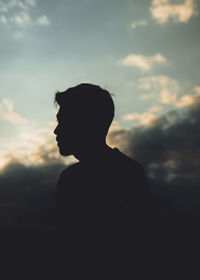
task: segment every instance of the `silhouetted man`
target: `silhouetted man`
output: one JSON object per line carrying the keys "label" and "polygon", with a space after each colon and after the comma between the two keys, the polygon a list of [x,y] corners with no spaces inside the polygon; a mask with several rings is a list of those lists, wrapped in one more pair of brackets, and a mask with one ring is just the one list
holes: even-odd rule
{"label": "silhouetted man", "polygon": [[128,250],[134,247],[141,246],[140,242],[143,238],[143,226],[145,222],[147,187],[145,176],[139,163],[123,154],[116,148],[113,149],[106,144],[106,136],[114,116],[114,104],[111,96],[109,92],[95,85],[89,84],[81,84],[65,91],[56,93],[55,102],[60,106],[57,116],[58,124],[54,132],[61,155],[66,156],[73,155],[80,161],[67,168],[61,173],[57,187],[56,194],[57,228],[60,232],[61,236],[77,247],[85,246],[88,250],[92,250],[107,254],[108,247],[116,250]]}

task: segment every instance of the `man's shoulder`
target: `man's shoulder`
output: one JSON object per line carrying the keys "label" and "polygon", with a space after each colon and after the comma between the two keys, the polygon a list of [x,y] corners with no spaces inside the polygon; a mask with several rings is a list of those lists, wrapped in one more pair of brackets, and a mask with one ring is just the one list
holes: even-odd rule
{"label": "man's shoulder", "polygon": [[80,162],[79,164],[79,162],[75,162],[77,163],[74,163],[68,166],[63,170],[62,169],[61,175],[70,174],[68,173],[74,172],[74,171],[79,169]]}
{"label": "man's shoulder", "polygon": [[72,183],[75,177],[76,179],[79,167],[79,163],[74,163],[76,164],[72,164],[65,168],[61,173],[59,177],[59,179],[57,185],[57,191],[60,190],[64,190],[66,186],[66,185],[70,185],[71,181]]}
{"label": "man's shoulder", "polygon": [[73,176],[73,174],[78,172],[79,168],[79,162],[77,163],[75,163],[68,166],[63,170],[62,171],[60,175],[60,179],[63,179],[70,176]]}
{"label": "man's shoulder", "polygon": [[114,159],[115,161],[115,165],[121,166],[132,169],[139,170],[143,170],[143,169],[140,163],[136,160],[131,158],[116,148],[113,149],[115,150],[113,150],[115,154]]}

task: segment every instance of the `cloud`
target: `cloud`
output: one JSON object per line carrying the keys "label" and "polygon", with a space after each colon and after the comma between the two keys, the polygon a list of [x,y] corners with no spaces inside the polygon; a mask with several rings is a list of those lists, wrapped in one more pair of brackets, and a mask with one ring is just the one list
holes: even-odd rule
{"label": "cloud", "polygon": [[57,161],[61,162],[61,161],[57,145],[56,146],[55,140],[49,139],[47,139],[45,143],[37,147],[37,148],[27,155],[26,159],[26,163],[29,165],[53,164],[59,162]]}
{"label": "cloud", "polygon": [[125,121],[138,120],[139,120],[140,124],[143,125],[151,125],[154,121],[158,119],[158,117],[150,112],[147,112],[143,113],[132,113],[124,115],[123,118]]}
{"label": "cloud", "polygon": [[200,98],[200,87],[196,87],[195,90],[195,94],[193,95],[183,95],[175,104],[176,107],[181,108],[193,105],[194,104],[199,102]]}
{"label": "cloud", "polygon": [[19,113],[14,112],[14,107],[13,103],[10,99],[6,98],[4,98],[0,104],[0,117],[3,119],[15,124],[20,124],[28,122],[28,120],[20,115]]}
{"label": "cloud", "polygon": [[131,24],[131,28],[134,29],[138,27],[145,26],[147,25],[147,21],[144,19],[137,21],[133,21]]}
{"label": "cloud", "polygon": [[195,1],[193,0],[178,1],[170,0],[153,0],[150,9],[151,14],[156,21],[160,24],[166,23],[167,21],[171,19],[175,22],[187,23],[190,19],[191,17],[196,15],[196,8]]}
{"label": "cloud", "polygon": [[[29,128],[28,127],[24,132],[20,134],[21,140],[19,147],[15,146],[2,156],[1,155],[0,168],[0,207],[1,211],[0,220],[0,227],[16,227],[24,226],[32,228],[51,226],[53,222],[53,215],[54,199],[56,184],[60,173],[67,166],[66,162],[60,155],[54,139],[50,138],[50,127],[37,129]],[[7,147],[5,142],[5,144],[5,150]],[[12,145],[8,142],[8,146]],[[2,142],[0,145],[2,148]]]}
{"label": "cloud", "polygon": [[[25,226],[25,228],[38,228],[51,227],[53,222],[55,191],[56,185],[61,171],[70,164],[77,162],[72,158],[68,158],[67,160],[59,155],[59,151],[54,139],[49,136],[52,132],[51,127],[55,127],[52,122],[49,127],[32,130],[28,130],[21,134],[21,146],[17,147],[14,146],[13,149],[1,156],[0,165],[0,207],[1,211],[0,218],[0,227],[18,227]],[[2,149],[2,143],[0,143]]]}
{"label": "cloud", "polygon": [[29,5],[34,7],[35,5],[36,7],[36,0],[26,0],[25,2]]}
{"label": "cloud", "polygon": [[60,159],[59,151],[55,139],[55,135],[53,135],[53,131],[55,128],[55,123],[47,123],[46,126],[41,126],[38,124],[30,121],[21,125],[20,124],[13,140],[11,137],[9,139],[5,138],[0,139],[0,171],[12,160],[19,162],[26,166],[37,166],[47,164],[53,164],[59,160],[64,163],[68,164],[72,163],[76,161],[73,157],[63,158]]}
{"label": "cloud", "polygon": [[11,157],[10,160],[3,170],[0,171],[0,207],[1,211],[0,218],[0,227],[11,227],[16,228],[21,226],[25,226],[31,229],[49,227],[53,225],[53,214],[56,184],[61,172],[66,166],[62,161],[58,160],[54,163],[50,162],[46,162],[41,165],[27,166]]}
{"label": "cloud", "polygon": [[[27,7],[31,4],[27,3],[32,1],[27,1],[23,2],[25,1],[14,0],[10,0],[10,1],[3,2],[2,0],[0,3],[0,13],[7,13],[11,10],[15,9],[24,10],[28,10],[29,7]],[[35,2],[34,0],[33,2]]]}
{"label": "cloud", "polygon": [[[178,96],[179,90],[179,85],[177,81],[167,76],[160,75],[158,76],[153,76],[139,79],[139,88],[148,92],[147,94],[143,94],[139,97],[143,100],[153,99],[151,98],[157,99],[160,103],[165,104],[170,104],[177,108],[181,108],[189,106],[194,104],[198,102],[200,98],[200,87],[195,87],[194,90],[194,94],[188,94],[184,95],[179,98]],[[151,108],[149,112],[152,113],[158,111],[162,108],[158,105],[155,105],[157,106]]]}
{"label": "cloud", "polygon": [[154,112],[161,112],[163,108],[163,107],[159,105],[154,105],[156,106],[152,106],[151,109],[150,107],[148,111],[153,113]]}
{"label": "cloud", "polygon": [[38,25],[49,25],[50,23],[50,22],[49,18],[45,15],[44,15],[40,17],[39,17],[36,22]]}
{"label": "cloud", "polygon": [[[200,151],[199,147],[200,139],[199,127],[200,119],[200,98],[196,98],[195,102],[179,109],[170,111],[159,117],[149,125],[141,125],[128,129],[120,128],[110,132],[108,139],[109,143],[112,144],[131,157],[139,161],[145,169],[149,184],[149,188],[151,195],[153,205],[157,214],[163,213],[161,217],[168,216],[169,221],[173,221],[173,232],[177,230],[181,232],[186,232],[189,224],[190,230],[198,222],[195,217],[199,217],[200,213],[200,205],[199,207],[200,195],[199,189],[200,183],[200,177],[199,173],[200,165]],[[174,227],[175,223],[178,227]]]}
{"label": "cloud", "polygon": [[0,18],[0,20],[3,24],[7,24],[8,22],[7,17],[4,15],[3,14]]}
{"label": "cloud", "polygon": [[119,62],[125,66],[134,67],[140,68],[138,69],[145,71],[150,71],[155,64],[166,64],[167,61],[165,57],[162,55],[158,53],[156,55],[147,57],[149,56],[147,56],[134,54],[131,54],[126,57]]}
{"label": "cloud", "polygon": [[[200,97],[194,103],[176,110],[170,111],[160,117],[149,125],[141,125],[129,129],[119,128],[109,134],[108,137],[109,144],[117,147],[129,156],[141,163],[146,173],[149,184],[149,191],[154,215],[159,219],[159,223],[164,220],[164,230],[167,234],[166,238],[170,238],[168,234],[170,231],[171,237],[170,244],[172,244],[171,251],[176,247],[180,236],[184,236],[182,240],[193,240],[195,245],[199,238],[199,232],[194,237],[194,232],[197,232],[197,226],[200,213],[200,177],[199,173],[200,167],[200,151],[199,147],[200,139],[199,127],[200,119]],[[178,251],[182,248],[183,244],[182,242]],[[185,247],[188,242],[184,242]]]}
{"label": "cloud", "polygon": [[139,81],[139,88],[149,92],[146,94],[141,95],[141,99],[145,100],[151,98],[155,98],[159,99],[159,102],[163,104],[175,104],[178,92],[179,92],[179,86],[177,81],[167,76],[161,75],[157,76],[153,76],[145,78],[141,78]]}
{"label": "cloud", "polygon": [[28,13],[26,12],[22,12],[24,11],[20,12],[16,15],[10,18],[10,22],[20,27],[26,27],[26,26],[31,24],[31,22],[32,24],[31,19]]}
{"label": "cloud", "polygon": [[[189,105],[185,106],[178,110],[173,110],[168,112],[164,115],[157,117],[157,121],[152,121],[150,125],[145,125],[134,127],[131,129],[126,129],[120,128],[109,134],[109,139],[110,143],[115,142],[118,136],[122,137],[122,142],[126,142],[128,146],[126,146],[126,151],[130,156],[135,158],[141,162],[147,171],[149,177],[153,178],[158,181],[168,183],[172,185],[179,185],[183,184],[185,187],[196,186],[199,188],[200,178],[199,174],[200,162],[200,151],[199,147],[200,139],[199,127],[200,117],[200,97],[198,91],[198,96],[194,95],[195,102]],[[186,185],[190,182],[188,186]]]}
{"label": "cloud", "polygon": [[[4,2],[0,1],[0,14],[1,14],[0,18],[0,22],[9,27],[13,27],[26,28],[29,26],[46,26],[50,24],[50,22],[49,18],[45,15],[43,15],[39,16],[37,20],[31,18],[31,11],[35,6],[36,8],[36,1],[34,0],[26,0],[22,1],[16,0],[9,0],[11,1]],[[21,35],[19,36],[15,36],[13,37],[18,38],[22,37]]]}
{"label": "cloud", "polygon": [[141,113],[131,113],[127,114],[122,117],[125,121],[139,120],[139,123],[142,125],[152,125],[160,118],[156,115],[152,113],[157,113],[161,111],[162,111],[162,106],[156,105],[151,107],[150,107],[147,112]]}
{"label": "cloud", "polygon": [[[53,164],[59,162],[64,162],[63,158],[60,158],[58,149],[56,144],[55,141],[50,138],[46,138],[46,139],[43,143],[39,145],[35,145],[31,142],[27,149],[26,141],[21,143],[23,144],[19,147],[14,147],[12,150],[8,151],[1,156],[0,168],[0,172],[2,170],[13,161],[16,162],[21,162],[19,163],[25,166],[37,166],[49,164]],[[2,142],[1,145],[2,147]]]}

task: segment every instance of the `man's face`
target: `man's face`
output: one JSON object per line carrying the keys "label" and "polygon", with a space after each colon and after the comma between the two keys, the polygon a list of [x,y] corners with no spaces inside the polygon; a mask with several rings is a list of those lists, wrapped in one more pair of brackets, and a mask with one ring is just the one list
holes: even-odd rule
{"label": "man's face", "polygon": [[54,133],[57,137],[56,138],[57,144],[59,148],[60,152],[60,154],[66,156],[71,155],[75,153],[78,147],[79,135],[78,131],[77,122],[74,118],[72,113],[70,110],[67,112],[63,112],[62,108],[60,108],[57,114],[57,118],[58,124],[54,131]]}

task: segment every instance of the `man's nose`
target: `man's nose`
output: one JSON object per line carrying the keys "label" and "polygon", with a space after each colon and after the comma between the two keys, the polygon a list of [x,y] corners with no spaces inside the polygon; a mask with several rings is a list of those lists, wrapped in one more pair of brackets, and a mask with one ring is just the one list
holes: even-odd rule
{"label": "man's nose", "polygon": [[57,135],[57,125],[56,128],[54,130],[54,134]]}

